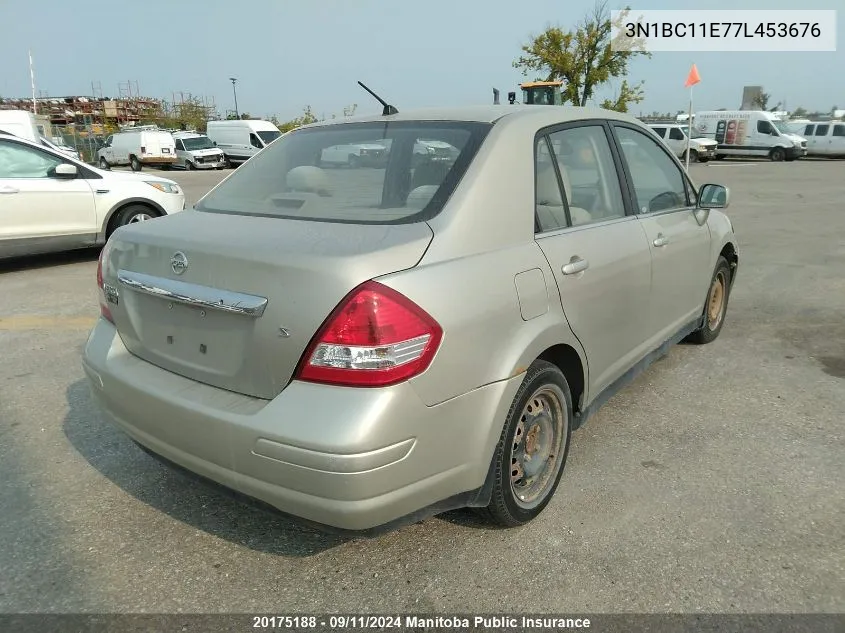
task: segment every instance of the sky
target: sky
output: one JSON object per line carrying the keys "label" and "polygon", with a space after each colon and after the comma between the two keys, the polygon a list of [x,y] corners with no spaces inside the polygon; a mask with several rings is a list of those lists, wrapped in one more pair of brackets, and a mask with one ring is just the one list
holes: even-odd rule
{"label": "sky", "polygon": [[[238,110],[260,117],[294,118],[309,104],[320,117],[341,116],[344,107],[355,103],[359,114],[380,111],[380,106],[355,83],[360,79],[399,108],[492,103],[492,88],[500,89],[503,100],[526,78],[512,64],[529,38],[551,25],[574,26],[593,6],[594,0],[242,0],[109,0],[40,0],[0,0],[0,60],[0,97],[31,96],[28,51],[32,51],[37,92],[50,96],[91,95],[93,81],[105,96],[119,96],[121,83],[147,96],[171,100],[174,92],[214,98],[221,114],[234,108],[230,77],[237,77]],[[692,63],[697,65],[702,81],[695,89],[695,110],[740,107],[743,85],[762,85],[774,104],[825,111],[836,105],[845,109],[845,9],[840,0],[814,0],[806,9],[838,9],[838,51],[809,53],[691,53],[663,52],[631,61],[629,80],[644,81],[645,101],[632,107],[632,114],[687,111],[689,94],[682,86]],[[679,9],[791,9],[798,5],[788,0],[745,1],[651,0],[645,4],[609,1],[610,10],[629,4],[634,10]],[[612,82],[598,91],[596,101],[612,96],[622,81]]]}

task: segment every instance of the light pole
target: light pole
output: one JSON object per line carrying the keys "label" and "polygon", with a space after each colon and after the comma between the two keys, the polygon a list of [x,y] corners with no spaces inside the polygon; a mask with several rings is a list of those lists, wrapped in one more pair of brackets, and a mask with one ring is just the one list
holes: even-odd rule
{"label": "light pole", "polygon": [[235,111],[236,118],[239,118],[236,89],[236,83],[237,79],[233,77],[229,77],[230,81],[232,82],[234,99]]}

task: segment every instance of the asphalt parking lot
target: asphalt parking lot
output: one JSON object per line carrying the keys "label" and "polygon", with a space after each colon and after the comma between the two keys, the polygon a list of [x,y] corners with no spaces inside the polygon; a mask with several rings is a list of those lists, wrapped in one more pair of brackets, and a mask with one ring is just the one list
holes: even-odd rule
{"label": "asphalt parking lot", "polygon": [[[80,353],[98,312],[95,282],[96,252],[26,259],[0,266],[0,612],[324,612],[663,612],[842,612],[845,607],[845,465],[845,205],[842,162],[746,163],[726,162],[691,166],[697,182],[720,182],[732,188],[731,216],[740,241],[740,269],[722,336],[710,346],[679,346],[608,403],[574,438],[569,463],[554,501],[535,522],[517,530],[489,530],[469,512],[455,512],[407,527],[375,540],[347,540],[318,532],[242,505],[162,467],[95,414],[80,364]],[[183,184],[191,203],[227,173],[163,173]]]}

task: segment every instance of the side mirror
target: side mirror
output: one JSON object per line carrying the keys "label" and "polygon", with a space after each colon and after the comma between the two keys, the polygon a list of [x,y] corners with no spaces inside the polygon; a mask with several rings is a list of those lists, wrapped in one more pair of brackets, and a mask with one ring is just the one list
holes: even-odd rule
{"label": "side mirror", "polygon": [[78,177],[78,170],[76,166],[68,163],[62,163],[55,167],[50,175],[52,177],[63,179],[72,179]]}
{"label": "side mirror", "polygon": [[700,209],[724,209],[728,207],[730,196],[729,189],[722,185],[716,184],[705,184],[700,189],[698,195],[697,207]]}

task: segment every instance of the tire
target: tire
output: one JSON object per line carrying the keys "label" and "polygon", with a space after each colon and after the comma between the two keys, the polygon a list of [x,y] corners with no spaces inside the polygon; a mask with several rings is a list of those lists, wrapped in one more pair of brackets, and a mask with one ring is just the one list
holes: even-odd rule
{"label": "tire", "polygon": [[[530,366],[511,406],[493,457],[494,481],[490,504],[481,511],[489,521],[504,527],[515,527],[529,522],[541,513],[551,500],[562,476],[569,449],[572,424],[572,401],[570,389],[562,372],[554,364],[537,360]],[[525,460],[531,458],[532,445],[534,454],[547,457],[538,460],[531,478],[526,477],[526,469],[532,465]]]}
{"label": "tire", "polygon": [[689,162],[692,163],[698,163],[699,161],[699,155],[697,151],[693,149],[689,150]]}
{"label": "tire", "polygon": [[348,166],[351,168],[356,168],[360,167],[360,159],[357,155],[351,154],[348,158]]}
{"label": "tire", "polygon": [[786,154],[783,148],[779,147],[774,147],[770,153],[770,157],[771,161],[776,162],[781,162],[785,160]]}
{"label": "tire", "polygon": [[187,160],[185,162],[185,170],[188,171],[192,171],[194,170],[194,166],[192,162]]}
{"label": "tire", "polygon": [[110,235],[117,228],[130,224],[145,221],[159,217],[159,214],[149,206],[142,204],[131,204],[119,211],[111,225]]}
{"label": "tire", "polygon": [[99,165],[100,169],[105,170],[110,170],[110,166],[109,164],[103,156],[99,160]]}
{"label": "tire", "polygon": [[731,272],[729,264],[725,258],[720,256],[717,263],[705,301],[703,313],[704,325],[688,336],[687,341],[696,344],[706,344],[715,340],[719,335],[724,324],[729,298],[731,286]]}
{"label": "tire", "polygon": [[142,171],[142,166],[140,162],[136,156],[130,156],[130,167],[132,171],[137,172]]}

